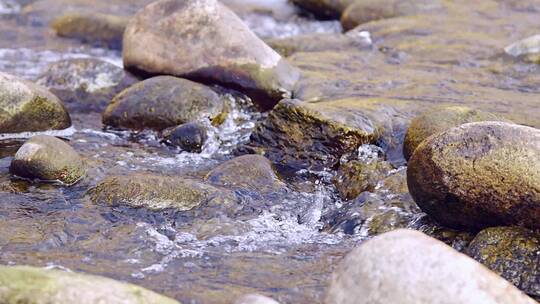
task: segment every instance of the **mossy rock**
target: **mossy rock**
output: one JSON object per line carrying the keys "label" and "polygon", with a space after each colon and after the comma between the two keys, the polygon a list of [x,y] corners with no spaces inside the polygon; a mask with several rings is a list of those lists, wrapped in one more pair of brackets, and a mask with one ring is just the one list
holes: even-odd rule
{"label": "mossy rock", "polygon": [[405,137],[403,148],[404,157],[408,160],[412,155],[417,146],[424,140],[430,136],[439,133],[466,123],[485,121],[505,121],[505,119],[497,115],[477,110],[464,106],[440,106],[423,113],[412,120]]}
{"label": "mossy rock", "polygon": [[52,63],[43,74],[38,77],[36,83],[47,88],[62,100],[67,107],[79,111],[103,111],[110,102],[113,97],[129,86],[139,81],[135,77],[128,73],[121,67],[116,66],[108,62],[93,58],[79,58],[64,60]]}
{"label": "mossy rock", "polygon": [[411,219],[411,217],[404,214],[397,210],[390,209],[382,213],[376,215],[372,217],[368,225],[369,236],[373,236],[384,233],[401,228],[406,228],[408,224]]}
{"label": "mossy rock", "polygon": [[491,227],[483,230],[479,232],[469,245],[465,253],[484,265],[507,280],[526,293],[536,298],[540,298],[540,237],[537,233],[521,227]]}
{"label": "mossy rock", "polygon": [[156,76],[135,84],[115,96],[103,114],[103,124],[117,128],[125,128],[138,130],[146,128],[159,130],[202,119],[213,119],[219,116],[225,109],[224,100],[216,93],[206,86],[184,79],[168,76]]}
{"label": "mossy rock", "polygon": [[58,36],[70,38],[75,38],[81,40],[82,42],[100,45],[115,49],[121,49],[123,36],[124,31],[129,21],[129,17],[111,15],[98,13],[82,12],[77,13],[71,12],[53,19],[51,26]]}
{"label": "mossy rock", "polygon": [[179,304],[179,302],[146,289],[135,285],[119,282],[108,278],[92,275],[24,266],[0,266],[0,302],[7,304],[29,303],[34,304],[69,304],[73,303],[88,304],[102,303],[115,304]]}
{"label": "mossy rock", "polygon": [[394,168],[386,161],[375,161],[367,162],[356,160],[352,160],[342,165],[341,164],[334,180],[334,184],[336,187],[342,198],[348,200],[356,198],[359,194],[365,191],[374,191],[377,183],[385,178],[389,171]]}
{"label": "mossy rock", "polygon": [[104,203],[112,205],[123,205],[136,208],[145,208],[149,210],[154,210],[173,209],[181,211],[190,210],[202,204],[225,205],[228,203],[236,202],[236,197],[229,191],[212,186],[191,178],[166,176],[149,173],[133,173],[128,175],[115,175],[104,178],[98,185],[89,191],[92,200],[96,203]]}
{"label": "mossy rock", "polygon": [[10,166],[10,171],[14,176],[30,179],[34,179],[40,181],[56,182],[58,181],[68,185],[72,185],[81,179],[85,175],[86,167],[78,153],[73,148],[63,141],[54,137],[46,135],[38,135],[33,137],[22,145],[18,150],[13,159]]}
{"label": "mossy rock", "polygon": [[42,131],[54,129],[65,129],[71,126],[71,119],[62,102],[45,88],[14,76],[0,72],[0,133],[8,133],[31,132]]}
{"label": "mossy rock", "polygon": [[409,162],[407,172],[407,180],[410,193],[420,208],[439,223],[456,229],[479,229],[492,226],[520,225],[533,228],[540,228],[540,130],[534,128],[503,122],[479,122],[465,124],[430,137],[418,146]]}

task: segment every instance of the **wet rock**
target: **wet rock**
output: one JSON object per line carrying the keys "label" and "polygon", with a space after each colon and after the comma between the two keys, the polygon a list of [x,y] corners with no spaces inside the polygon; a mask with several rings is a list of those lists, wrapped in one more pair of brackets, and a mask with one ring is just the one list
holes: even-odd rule
{"label": "wet rock", "polygon": [[21,146],[15,155],[11,163],[10,168],[11,174],[24,178],[41,180],[42,181],[59,181],[68,185],[76,183],[86,172],[85,166],[79,154],[69,145],[63,141],[52,136],[44,135],[38,135],[33,137]]}
{"label": "wet rock", "polygon": [[83,111],[91,110],[98,111],[102,111],[109,103],[114,96],[124,89],[138,81],[135,77],[125,72],[123,68],[119,67],[107,62],[92,58],[85,58],[81,59],[72,59],[60,61],[51,64],[43,74],[38,77],[36,83],[48,88],[65,103],[68,108]]}
{"label": "wet rock", "polygon": [[341,22],[344,30],[350,30],[361,24],[380,19],[383,19],[409,15],[415,15],[423,13],[431,13],[442,10],[443,6],[440,1],[428,0],[357,0],[347,7],[341,17]]}
{"label": "wet rock", "polygon": [[412,120],[405,137],[403,148],[405,159],[409,160],[415,149],[420,143],[431,135],[439,133],[466,123],[485,121],[500,121],[504,119],[494,114],[476,110],[465,106],[441,106],[423,113]]}
{"label": "wet rock", "polygon": [[126,304],[146,303],[151,304],[178,304],[179,302],[135,285],[120,282],[104,277],[78,273],[25,266],[0,266],[0,284],[2,288],[0,292],[0,303],[47,303],[66,304],[70,303],[91,304],[97,303]]}
{"label": "wet rock", "polygon": [[138,83],[124,90],[113,99],[103,114],[103,123],[109,126],[117,128],[142,129],[149,128],[158,130],[205,118],[212,119],[220,115],[224,109],[224,102],[216,93],[206,86],[184,79],[168,76],[157,76]]}
{"label": "wet rock", "polygon": [[317,33],[300,35],[283,38],[275,38],[266,40],[267,44],[283,56],[287,57],[297,52],[339,51],[370,48],[372,44],[371,38],[369,32],[355,32],[352,34],[333,34]]}
{"label": "wet rock", "polygon": [[482,230],[472,241],[466,251],[467,254],[507,280],[512,283],[526,293],[538,298],[540,295],[540,239],[538,234],[526,229],[519,227],[493,227]]}
{"label": "wet rock", "polygon": [[202,204],[225,204],[236,200],[233,194],[229,192],[187,177],[178,177],[166,176],[149,173],[134,173],[127,175],[115,175],[107,177],[100,182],[97,186],[89,191],[92,201],[99,203],[105,203],[113,205],[124,205],[137,208],[142,207],[151,210],[161,210],[170,208],[182,211],[190,210]]}
{"label": "wet rock", "polygon": [[170,74],[207,82],[217,83],[235,88],[253,97],[254,101],[267,109],[271,107],[285,95],[289,95],[298,77],[298,72],[247,28],[235,14],[216,0],[199,0],[186,2],[179,0],[161,0],[148,6],[137,14],[130,22],[125,32],[123,57],[125,67],[153,74]]}
{"label": "wet rock", "polygon": [[235,301],[234,304],[279,304],[278,302],[268,297],[258,294],[249,294],[243,296]]}
{"label": "wet rock", "polygon": [[85,43],[89,43],[115,49],[121,49],[123,34],[129,20],[128,17],[119,16],[96,13],[89,13],[82,12],[78,13],[68,13],[53,20],[51,26],[58,36],[78,39]]}
{"label": "wet rock", "polygon": [[398,101],[378,99],[351,98],[311,103],[294,100],[283,100],[271,111],[266,119],[256,127],[246,148],[261,152],[274,163],[293,168],[310,168],[318,170],[337,166],[340,156],[354,151],[362,144],[384,141],[384,145],[389,149],[393,149],[393,143],[396,133],[404,132],[406,115],[401,110],[402,102]]}
{"label": "wet rock", "polygon": [[352,160],[340,166],[336,176],[334,180],[334,184],[339,192],[341,197],[348,200],[356,198],[361,193],[365,191],[373,191],[377,185],[377,183],[383,179],[393,167],[388,163],[384,161],[379,161],[365,162],[356,160]]}
{"label": "wet rock", "polygon": [[319,18],[326,19],[339,19],[344,10],[351,4],[355,1],[353,0],[292,0],[293,3],[299,7],[313,14]]}
{"label": "wet rock", "polygon": [[360,245],[345,257],[334,272],[326,297],[325,304],[398,303],[407,304],[438,303],[472,303],[476,304],[487,303],[536,303],[509,283],[472,259],[456,251],[445,244],[416,231],[400,229],[380,235]]}
{"label": "wet rock", "polygon": [[284,190],[285,185],[277,176],[269,160],[263,156],[257,155],[244,155],[232,159],[220,165],[209,172],[205,179],[212,184],[229,188],[238,189],[243,192],[248,191],[263,194],[274,194]]}
{"label": "wet rock", "polygon": [[200,153],[204,144],[207,139],[207,130],[206,126],[201,123],[195,122],[189,122],[173,128],[164,130],[163,134],[165,139],[166,143],[180,148],[185,151],[191,152],[195,152]]}
{"label": "wet rock", "polygon": [[43,131],[53,129],[64,129],[71,126],[71,120],[69,115],[61,101],[46,89],[40,86],[14,76],[0,72],[0,133],[15,133],[33,131]]}
{"label": "wet rock", "polygon": [[438,222],[449,227],[456,228],[480,229],[485,227],[505,225],[520,225],[539,228],[540,208],[540,131],[534,128],[501,122],[479,122],[462,125],[429,138],[420,144],[410,159],[407,174],[408,187],[412,196],[421,209]]}
{"label": "wet rock", "polygon": [[526,61],[540,64],[540,35],[536,35],[523,39],[508,46],[503,50],[510,56],[523,58]]}

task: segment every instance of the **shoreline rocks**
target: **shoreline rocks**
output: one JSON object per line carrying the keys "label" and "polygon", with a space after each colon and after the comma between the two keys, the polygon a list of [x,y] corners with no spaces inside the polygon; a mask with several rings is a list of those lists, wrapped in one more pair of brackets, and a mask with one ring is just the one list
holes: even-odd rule
{"label": "shoreline rocks", "polygon": [[86,169],[84,164],[78,153],[69,145],[60,139],[46,135],[38,135],[33,137],[22,145],[16,153],[12,161],[9,169],[10,173],[18,177],[48,182],[61,182],[67,185],[71,185],[76,183],[85,175]]}
{"label": "shoreline rocks", "polygon": [[431,137],[421,143],[415,151],[409,162],[407,172],[407,180],[410,193],[420,208],[439,223],[452,228],[463,229],[479,229],[492,226],[511,225],[518,225],[534,228],[540,228],[540,129],[502,122],[478,122],[465,124]]}
{"label": "shoreline rocks", "polygon": [[43,87],[17,77],[0,72],[0,133],[11,133],[30,132],[65,129],[71,126],[71,119],[63,104],[58,98]]}
{"label": "shoreline rocks", "polygon": [[340,263],[333,275],[324,303],[329,304],[378,304],[389,303],[412,304],[450,303],[477,304],[489,303],[512,304],[537,303],[512,285],[477,262],[443,243],[427,236],[418,231],[399,229],[375,237],[365,242],[348,254]]}

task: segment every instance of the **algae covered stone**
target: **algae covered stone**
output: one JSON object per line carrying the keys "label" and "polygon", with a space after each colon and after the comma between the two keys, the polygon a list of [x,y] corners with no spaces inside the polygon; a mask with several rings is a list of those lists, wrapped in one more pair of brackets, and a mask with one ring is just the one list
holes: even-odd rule
{"label": "algae covered stone", "polygon": [[179,302],[146,289],[135,285],[120,282],[107,278],[93,275],[25,266],[0,266],[0,302],[7,304],[25,303],[42,304],[70,304],[74,303],[87,304],[105,303],[110,304],[179,304]]}
{"label": "algae covered stone", "polygon": [[78,153],[69,145],[60,139],[46,135],[38,135],[33,137],[22,145],[14,156],[10,166],[10,172],[19,177],[30,179],[36,179],[42,181],[59,181],[68,185],[74,184],[84,176],[86,169],[84,164]]}
{"label": "algae covered stone", "polygon": [[36,131],[42,131],[54,129],[65,129],[71,126],[71,119],[63,104],[58,98],[43,87],[11,75],[0,72],[0,133],[12,133]]}
{"label": "algae covered stone", "polygon": [[99,203],[105,203],[113,205],[124,205],[137,208],[142,207],[151,210],[161,210],[170,208],[182,211],[190,210],[202,204],[225,204],[236,200],[233,194],[225,190],[204,183],[192,178],[167,176],[150,173],[134,173],[127,175],[114,175],[106,177],[95,187],[89,191],[92,201]]}
{"label": "algae covered stone", "polygon": [[512,283],[526,293],[537,298],[540,296],[540,236],[536,233],[530,230],[520,227],[491,227],[483,230],[479,232],[469,245],[465,253],[484,265],[507,280]]}
{"label": "algae covered stone", "polygon": [[403,148],[405,159],[409,160],[415,149],[420,143],[431,135],[439,133],[466,123],[485,121],[502,121],[504,119],[494,114],[477,110],[464,106],[440,106],[423,113],[412,120],[405,137]]}
{"label": "algae covered stone", "polygon": [[171,76],[156,76],[138,83],[124,90],[113,99],[103,114],[103,124],[117,128],[141,129],[148,128],[159,130],[185,123],[205,118],[211,120],[221,114],[224,110],[224,101],[219,95],[206,86],[184,79]]}
{"label": "algae covered stone", "polygon": [[341,164],[334,180],[334,184],[343,199],[347,199],[347,200],[356,198],[359,194],[365,191],[373,191],[377,185],[377,183],[383,179],[393,167],[387,161],[375,161],[367,162],[356,160],[352,160],[342,165]]}
{"label": "algae covered stone", "polygon": [[412,304],[430,304],[434,303],[445,304],[461,303],[466,304],[512,304],[537,303],[511,284],[474,260],[444,244],[418,231],[399,229],[379,235],[363,243],[351,252],[342,260],[333,274],[325,300],[325,304],[384,304],[389,303]]}
{"label": "algae covered stone", "polygon": [[454,228],[479,229],[492,226],[511,225],[520,225],[535,228],[540,228],[540,130],[534,128],[503,122],[479,122],[465,124],[435,135],[422,142],[415,151],[409,162],[407,172],[407,180],[410,193],[420,208],[439,223]]}
{"label": "algae covered stone", "polygon": [[285,95],[289,95],[299,75],[298,71],[287,63],[284,59],[261,40],[231,11],[217,0],[195,0],[191,1],[175,0],[160,0],[149,5],[134,16],[128,25],[124,37],[123,60],[126,68],[153,74],[169,74],[223,85],[235,88],[252,97],[256,103],[265,108],[270,108]]}

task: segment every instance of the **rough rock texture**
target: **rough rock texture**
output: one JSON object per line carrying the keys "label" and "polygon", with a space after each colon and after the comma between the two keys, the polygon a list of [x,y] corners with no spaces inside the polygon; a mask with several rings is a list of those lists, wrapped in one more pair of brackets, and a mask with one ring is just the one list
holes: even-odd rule
{"label": "rough rock texture", "polygon": [[201,123],[195,122],[189,122],[176,127],[164,130],[163,135],[166,143],[180,148],[185,151],[192,152],[201,152],[202,147],[207,139],[207,127]]}
{"label": "rough rock texture", "polygon": [[205,179],[211,183],[219,186],[264,194],[272,194],[284,190],[285,184],[279,180],[269,160],[263,156],[257,155],[244,155],[232,159],[220,165],[212,170],[206,175]]}
{"label": "rough rock texture", "polygon": [[104,46],[115,49],[121,49],[123,34],[129,20],[128,17],[119,16],[95,13],[82,13],[68,13],[54,19],[51,25],[58,36],[78,39],[86,43],[90,43]]}
{"label": "rough rock texture", "polygon": [[356,0],[291,0],[294,4],[312,13],[319,18],[326,19],[339,19],[344,10],[351,4]]}
{"label": "rough rock texture", "polygon": [[103,124],[118,128],[140,129],[149,128],[158,130],[205,118],[212,119],[220,115],[224,109],[224,102],[216,93],[206,86],[184,79],[168,76],[157,76],[138,83],[124,90],[113,99],[103,114]]}
{"label": "rough rock texture", "polygon": [[507,280],[512,283],[526,293],[538,298],[540,294],[540,238],[538,234],[532,231],[519,227],[494,227],[485,229],[478,233],[469,245],[465,253],[484,265]]}
{"label": "rough rock texture", "polygon": [[300,35],[283,38],[274,38],[266,40],[267,44],[283,56],[288,57],[294,53],[301,52],[337,51],[363,49],[370,48],[372,44],[371,38],[367,32],[362,33],[355,33],[349,34],[335,34],[317,33]]}
{"label": "rough rock texture", "polygon": [[54,137],[46,135],[38,135],[33,137],[22,145],[14,156],[10,166],[10,172],[19,177],[44,181],[59,181],[68,185],[74,184],[85,174],[86,170],[85,166],[81,158],[75,150],[69,145],[63,141]]}
{"label": "rough rock texture", "polygon": [[249,294],[241,297],[234,302],[234,304],[279,304],[278,302],[268,297],[258,294]]}
{"label": "rough rock texture", "polygon": [[524,126],[501,122],[477,122],[463,125],[431,137],[420,144],[409,161],[407,176],[408,186],[411,194],[421,209],[441,224],[455,228],[478,229],[491,226],[510,225],[521,225],[538,228],[540,223],[540,130]]}
{"label": "rough rock texture", "polygon": [[203,204],[224,204],[235,201],[234,195],[228,191],[211,186],[191,178],[166,176],[149,173],[135,173],[127,175],[119,175],[106,177],[94,188],[89,191],[92,200],[97,203],[106,203],[114,205],[126,205],[132,207],[142,207],[151,210],[160,210],[170,208],[182,211],[189,210]]}
{"label": "rough rock texture", "polygon": [[80,59],[71,59],[59,61],[51,64],[43,74],[38,77],[36,83],[46,87],[63,101],[68,108],[80,111],[86,111],[90,110],[99,111],[103,111],[110,102],[113,97],[124,89],[138,81],[135,77],[124,71],[123,68],[101,60],[92,58],[84,58]]}
{"label": "rough rock texture", "polygon": [[484,121],[500,121],[504,119],[494,114],[476,110],[465,106],[443,106],[428,110],[412,120],[407,132],[404,140],[403,151],[405,159],[409,159],[418,145],[424,140],[430,136],[439,133],[466,123]]}
{"label": "rough rock texture", "polygon": [[512,285],[477,262],[446,245],[417,231],[407,230],[396,230],[378,236],[362,244],[345,257],[334,272],[326,297],[325,304],[377,304],[390,303],[413,304],[429,304],[433,303],[446,304],[456,303],[471,304],[495,303],[500,304],[537,303]]}
{"label": "rough rock texture", "polygon": [[71,126],[71,120],[69,115],[61,101],[46,89],[40,86],[14,76],[0,72],[0,133],[14,133],[32,131],[42,131],[52,129],[64,129]]}
{"label": "rough rock texture", "polygon": [[73,303],[88,304],[104,303],[113,304],[138,304],[142,303],[153,304],[179,304],[179,302],[135,285],[120,282],[107,278],[98,276],[55,270],[48,270],[40,268],[25,266],[0,266],[0,302],[7,304],[27,303],[40,304],[54,303],[59,304],[69,304]]}
{"label": "rough rock texture", "polygon": [[256,102],[266,108],[270,108],[285,95],[289,95],[298,77],[297,71],[248,29],[236,15],[216,0],[197,0],[193,1],[171,0],[161,0],[147,6],[131,20],[125,32],[123,56],[125,67],[143,71],[152,74],[170,74],[203,81],[218,83],[236,88],[253,97]]}
{"label": "rough rock texture", "polygon": [[357,0],[352,2],[352,4],[348,6],[341,16],[341,22],[344,29],[348,30],[352,29],[361,24],[380,19],[391,18],[400,16],[413,15],[424,13],[432,13],[443,9],[443,5],[441,1],[427,0]]}
{"label": "rough rock texture", "polygon": [[377,183],[383,179],[393,167],[388,163],[384,161],[378,161],[366,162],[355,160],[353,160],[339,166],[339,169],[335,178],[334,183],[342,198],[347,200],[356,198],[361,192],[368,191],[373,191],[377,185]]}

